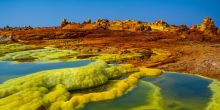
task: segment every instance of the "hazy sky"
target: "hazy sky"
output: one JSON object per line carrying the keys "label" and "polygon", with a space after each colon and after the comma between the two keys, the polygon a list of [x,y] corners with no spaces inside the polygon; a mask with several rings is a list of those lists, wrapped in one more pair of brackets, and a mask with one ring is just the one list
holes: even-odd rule
{"label": "hazy sky", "polygon": [[118,20],[132,19],[150,22],[152,22],[158,19],[162,19],[166,21],[170,24],[174,24],[177,25],[182,24],[186,24],[190,26],[193,24],[200,24],[204,17],[209,16],[214,19],[218,27],[220,27],[220,0],[0,0],[0,28],[7,25],[14,26],[22,26],[26,25],[37,26],[58,26],[63,18],[66,18],[71,21],[81,22],[87,19],[87,18],[91,18],[93,21],[99,18],[106,18],[112,20],[120,19]]}

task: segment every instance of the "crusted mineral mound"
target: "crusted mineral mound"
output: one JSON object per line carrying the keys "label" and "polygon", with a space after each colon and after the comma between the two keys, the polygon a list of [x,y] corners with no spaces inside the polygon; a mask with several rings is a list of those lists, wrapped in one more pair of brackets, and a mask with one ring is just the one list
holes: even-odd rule
{"label": "crusted mineral mound", "polygon": [[193,30],[200,31],[204,33],[206,35],[211,35],[211,36],[219,34],[218,33],[218,29],[215,24],[214,21],[215,20],[210,19],[212,18],[207,17],[204,19],[203,20],[201,24],[202,25],[194,25],[190,28]]}
{"label": "crusted mineral mound", "polygon": [[154,23],[152,23],[151,27],[158,30],[163,31],[168,31],[167,27],[168,28],[169,27],[168,23],[164,22],[166,21],[160,20],[155,21]]}
{"label": "crusted mineral mound", "polygon": [[94,26],[95,24],[96,28],[101,29],[108,29],[109,25],[109,20],[105,19],[97,19],[99,20],[95,21]]}
{"label": "crusted mineral mound", "polygon": [[217,26],[216,28],[214,21],[210,18],[208,17],[204,19],[200,27],[200,30],[204,32],[205,34],[212,35],[216,35],[218,30]]}
{"label": "crusted mineral mound", "polygon": [[[83,106],[83,104],[91,102],[107,100],[113,99],[121,96],[134,87],[137,83],[140,78],[145,76],[149,76],[160,75],[163,71],[156,69],[141,68],[137,69],[133,68],[129,65],[113,66],[106,63],[103,61],[99,60],[88,64],[90,65],[74,68],[69,68],[50,70],[43,71],[35,73],[25,76],[8,80],[0,85],[0,110],[11,110],[15,108],[22,110],[40,110],[44,109],[53,110],[74,110],[79,107]],[[91,92],[87,94],[77,94],[77,91],[74,92],[74,90],[83,89],[94,87],[107,83],[110,79],[115,78],[126,73],[133,73],[126,78],[121,80],[117,80],[113,81],[114,84],[108,89],[102,92]]]}
{"label": "crusted mineral mound", "polygon": [[[0,96],[1,98],[12,94],[22,90],[26,88],[34,87],[38,87],[40,86],[48,88],[52,88],[59,84],[61,84],[65,86],[67,90],[72,90],[83,89],[93,87],[104,84],[105,83],[110,79],[121,75],[121,74],[126,71],[113,66],[109,67],[105,62],[100,60],[92,63],[86,66],[75,68],[61,69],[44,71],[32,74],[22,77],[6,81],[5,83],[0,85]],[[19,86],[19,87],[16,86],[20,85]]]}

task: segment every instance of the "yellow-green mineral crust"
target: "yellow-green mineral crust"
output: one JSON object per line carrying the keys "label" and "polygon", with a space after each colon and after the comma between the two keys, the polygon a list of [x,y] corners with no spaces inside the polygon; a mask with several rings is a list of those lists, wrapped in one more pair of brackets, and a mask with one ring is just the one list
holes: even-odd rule
{"label": "yellow-green mineral crust", "polygon": [[[35,73],[21,77],[8,80],[0,85],[0,110],[10,110],[15,108],[19,110],[32,110],[42,108],[53,110],[60,110],[58,109],[69,110],[76,109],[81,107],[85,104],[91,102],[107,100],[113,99],[121,96],[133,88],[141,77],[155,75],[159,74],[163,71],[155,69],[139,68],[134,68],[129,65],[113,66],[109,65],[103,61],[98,60],[85,66],[75,68],[71,68],[59,69],[43,71]],[[71,94],[72,91],[80,89],[84,89],[99,86],[106,83],[110,80],[121,76],[127,73],[133,73],[125,79],[116,81],[114,85],[109,89],[103,92],[93,92],[86,94],[77,95]]]}
{"label": "yellow-green mineral crust", "polygon": [[209,102],[207,107],[206,110],[219,110],[220,106],[220,82],[216,80],[214,80],[209,86],[210,90],[211,88],[212,94],[212,98],[210,100],[210,102]]}

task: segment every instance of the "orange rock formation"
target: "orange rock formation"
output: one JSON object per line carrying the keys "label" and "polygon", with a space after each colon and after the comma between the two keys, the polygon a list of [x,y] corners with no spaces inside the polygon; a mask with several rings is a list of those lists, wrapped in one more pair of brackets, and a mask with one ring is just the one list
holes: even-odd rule
{"label": "orange rock formation", "polygon": [[192,31],[201,32],[205,35],[215,36],[216,35],[220,33],[220,32],[217,27],[216,27],[214,22],[211,18],[207,17],[206,17],[201,24],[202,25],[195,25],[190,28],[184,25],[177,26],[171,25],[162,20],[158,20],[152,23],[142,22],[143,21],[129,20],[123,20],[125,21],[116,20],[110,21],[106,19],[99,19],[96,21],[92,23],[91,20],[92,19],[89,19],[83,22],[82,24],[78,23],[71,23],[69,22],[65,19],[62,21],[61,26],[62,29],[66,29],[85,30],[101,29],[108,30],[120,30],[138,32],[142,32],[157,31],[168,32],[183,33],[188,31]]}

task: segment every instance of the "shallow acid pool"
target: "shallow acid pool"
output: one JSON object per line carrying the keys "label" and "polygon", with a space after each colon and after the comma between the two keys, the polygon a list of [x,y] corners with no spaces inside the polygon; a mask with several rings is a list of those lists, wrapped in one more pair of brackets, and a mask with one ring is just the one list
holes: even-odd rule
{"label": "shallow acid pool", "polygon": [[138,84],[136,88],[129,92],[125,95],[117,99],[108,101],[92,103],[89,104],[84,107],[83,110],[204,110],[207,106],[212,94],[208,86],[213,81],[196,76],[186,74],[170,73],[165,73],[160,76],[154,77],[146,77],[141,79]]}
{"label": "shallow acid pool", "polygon": [[[126,94],[116,99],[91,103],[86,104],[81,110],[206,110],[211,98],[213,95],[213,91],[211,91],[209,87],[213,81],[208,79],[192,75],[187,74],[175,73],[168,73],[168,72],[156,77],[146,77],[142,78],[134,88]],[[53,69],[64,68],[77,67],[86,65],[93,61],[89,60],[81,60],[83,61],[67,62],[46,63],[32,62],[15,63],[9,62],[0,62],[0,83],[12,78],[26,75],[32,73],[38,72],[40,71]],[[217,110],[215,109],[209,109],[212,110]]]}
{"label": "shallow acid pool", "polygon": [[82,61],[66,62],[53,62],[55,63],[49,62],[25,62],[19,63],[7,61],[0,62],[0,83],[9,79],[17,77],[26,75],[32,73],[39,72],[39,71],[55,69],[64,68],[76,67],[83,66],[88,64],[93,61],[91,60],[80,60]]}
{"label": "shallow acid pool", "polygon": [[212,93],[209,88],[209,83],[210,85],[212,81],[204,78],[192,75],[187,74],[167,73],[155,78],[143,78],[142,80],[151,82],[161,88],[161,93],[165,102],[165,106],[171,110],[171,109],[184,110],[201,110],[205,108],[206,107],[210,97],[211,97]]}

